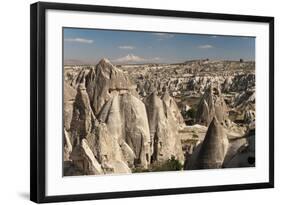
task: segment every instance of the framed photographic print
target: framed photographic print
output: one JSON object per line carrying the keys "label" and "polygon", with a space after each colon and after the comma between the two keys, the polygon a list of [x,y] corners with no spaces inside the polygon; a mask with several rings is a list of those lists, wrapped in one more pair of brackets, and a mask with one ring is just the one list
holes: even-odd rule
{"label": "framed photographic print", "polygon": [[133,8],[39,2],[31,5],[31,155],[30,198],[34,203],[146,196],[247,189],[270,188],[274,187],[274,17],[269,17]]}

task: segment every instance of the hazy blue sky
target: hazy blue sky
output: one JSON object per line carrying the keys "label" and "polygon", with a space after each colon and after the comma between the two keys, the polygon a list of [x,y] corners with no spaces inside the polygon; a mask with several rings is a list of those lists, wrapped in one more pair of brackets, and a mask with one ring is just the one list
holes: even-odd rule
{"label": "hazy blue sky", "polygon": [[102,58],[106,57],[116,64],[137,63],[147,63],[151,62],[158,63],[167,63],[182,62],[193,59],[203,59],[207,58],[211,59],[234,60],[238,60],[241,58],[245,60],[255,60],[255,38],[251,37],[242,37],[222,36],[210,35],[188,34],[163,33],[143,32],[121,31],[89,29],[76,29],[64,28],[64,60],[65,64],[94,64]]}

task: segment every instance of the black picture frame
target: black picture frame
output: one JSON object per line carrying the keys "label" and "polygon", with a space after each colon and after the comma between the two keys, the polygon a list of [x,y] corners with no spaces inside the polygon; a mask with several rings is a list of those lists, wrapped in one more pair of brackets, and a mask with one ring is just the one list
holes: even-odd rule
{"label": "black picture frame", "polygon": [[[236,15],[212,13],[194,12],[167,10],[162,10],[138,8],[115,7],[90,5],[55,3],[39,2],[31,5],[30,10],[30,199],[35,202],[39,203],[84,200],[91,200],[117,198],[161,195],[180,194],[204,192],[239,190],[251,189],[270,188],[274,188],[274,18],[262,16]],[[229,185],[209,186],[186,188],[178,188],[151,190],[130,191],[120,192],[96,193],[67,195],[51,196],[46,196],[45,188],[46,184],[45,178],[46,174],[45,156],[46,136],[45,118],[46,114],[46,100],[45,91],[46,87],[45,74],[46,72],[45,63],[46,11],[49,9],[57,10],[78,11],[130,14],[186,18],[243,21],[252,22],[263,22],[269,25],[269,109],[269,182]]]}

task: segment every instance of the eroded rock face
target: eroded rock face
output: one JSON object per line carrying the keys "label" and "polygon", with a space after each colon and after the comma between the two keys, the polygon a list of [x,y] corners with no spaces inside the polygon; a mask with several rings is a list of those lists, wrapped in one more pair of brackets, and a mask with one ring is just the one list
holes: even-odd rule
{"label": "eroded rock face", "polygon": [[222,91],[225,92],[230,92],[233,81],[231,80],[234,79],[230,76],[228,77],[227,77],[222,85]]}
{"label": "eroded rock face", "polygon": [[133,95],[127,93],[125,94],[117,94],[110,100],[106,103],[99,116],[99,120],[107,125],[110,135],[115,137],[122,146],[122,150],[127,158],[132,158],[132,150],[135,157],[134,161],[134,165],[146,168],[150,162],[150,158],[151,154],[150,149],[150,142],[149,129],[145,107],[143,103]]}
{"label": "eroded rock face", "polygon": [[182,148],[183,151],[190,156],[200,143],[202,143],[205,137],[205,135],[207,131],[207,127],[202,125],[197,124],[195,125],[182,127],[179,131],[179,135],[181,140]]}
{"label": "eroded rock face", "polygon": [[103,105],[111,98],[113,93],[118,92],[126,92],[131,89],[132,84],[131,83],[128,76],[123,72],[114,66],[107,59],[103,59],[96,65],[95,72],[90,72],[91,77],[90,75],[88,78],[92,78],[92,82],[88,81],[87,88],[87,89],[93,110],[95,114],[99,113]]}
{"label": "eroded rock face", "polygon": [[214,117],[208,128],[206,135],[203,142],[202,143],[197,149],[194,153],[192,157],[193,157],[188,164],[186,168],[189,169],[206,169],[221,168],[226,154],[227,152],[229,143],[226,135],[222,126],[216,118],[217,117]]}
{"label": "eroded rock face", "polygon": [[76,140],[84,138],[91,132],[92,128],[92,122],[94,122],[95,118],[90,105],[90,101],[84,84],[80,84],[78,88],[78,91],[75,100],[74,104],[73,113],[71,124],[71,127],[70,127],[72,135],[72,144]]}
{"label": "eroded rock face", "polygon": [[100,123],[96,130],[95,137],[96,137],[95,148],[97,155],[98,160],[100,163],[105,173],[130,173],[131,171],[128,166],[126,159],[123,154],[121,147],[117,138],[113,135],[111,135],[106,124],[102,123]]}
{"label": "eroded rock face", "polygon": [[88,145],[88,143],[86,139],[82,139],[80,143],[76,145],[71,153],[70,158],[72,159],[74,166],[78,168],[84,175],[95,175],[102,174],[104,173],[101,166],[95,157],[92,151]]}
{"label": "eroded rock face", "polygon": [[244,140],[246,140],[246,142],[242,144],[241,145],[240,147],[227,158],[225,158],[223,165],[224,168],[246,167],[254,167],[255,165],[255,129],[251,130],[250,131]]}
{"label": "eroded rock face", "polygon": [[249,124],[253,122],[255,122],[255,111],[251,110],[247,110],[246,112],[245,110],[244,118],[244,122],[249,123]]}
{"label": "eroded rock face", "polygon": [[66,83],[64,83],[64,128],[69,131],[71,122],[72,120],[73,110],[73,106],[76,96],[77,93],[75,89],[74,89],[69,85]]}
{"label": "eroded rock face", "polygon": [[253,149],[245,133],[251,128],[255,128],[255,84],[253,62],[242,63],[222,61],[190,61],[180,64],[123,65],[114,66],[107,59],[103,59],[95,66],[82,66],[68,67],[65,71],[64,100],[64,175],[72,175],[129,173],[140,170],[149,170],[174,157],[181,162],[185,161],[185,169],[196,169],[249,166],[248,158],[254,156]]}
{"label": "eroded rock face", "polygon": [[70,155],[72,151],[72,145],[70,139],[69,133],[64,129],[64,161],[69,161],[70,159]]}
{"label": "eroded rock face", "polygon": [[[187,95],[197,95],[203,93],[210,83],[217,83],[222,86],[223,91],[237,92],[254,87],[255,84],[254,73],[255,62],[245,62],[241,63],[236,61],[194,60],[193,60],[177,64],[161,64],[131,65],[120,66],[120,69],[127,71],[132,79],[137,85],[140,96],[145,97],[155,91],[160,95],[164,94],[163,88],[167,87],[172,96],[175,97],[181,98]],[[229,80],[225,81],[229,78]]]}
{"label": "eroded rock face", "polygon": [[84,84],[85,86],[85,78],[88,72],[84,67],[76,76],[75,74],[74,80],[73,78],[70,84],[73,88],[77,89],[80,84]]}
{"label": "eroded rock face", "polygon": [[148,96],[145,100],[146,107],[148,118],[150,132],[150,136],[152,143],[152,161],[162,161],[170,159],[173,155],[177,160],[183,161],[184,159],[183,153],[181,148],[181,144],[178,132],[180,123],[184,120],[178,115],[179,111],[174,101],[167,95],[160,99],[155,92]]}
{"label": "eroded rock face", "polygon": [[251,90],[245,90],[247,91],[242,91],[242,92],[237,94],[234,99],[233,102],[233,106],[235,107],[242,108],[240,107],[245,107],[247,105],[256,103],[255,102],[255,91]]}
{"label": "eroded rock face", "polygon": [[250,73],[246,74],[241,74],[237,75],[233,78],[233,82],[230,87],[230,91],[239,91],[252,90],[255,86],[255,74],[253,73]]}
{"label": "eroded rock face", "polygon": [[210,124],[214,117],[222,124],[225,125],[226,122],[228,118],[227,115],[227,108],[224,99],[221,94],[221,92],[218,86],[210,85],[211,86],[207,89],[198,105],[196,117],[196,121],[200,124],[202,124],[207,126]]}
{"label": "eroded rock face", "polygon": [[[66,158],[71,153],[71,159],[76,169],[81,170],[82,168],[84,174],[98,174],[97,170],[93,171],[87,169],[85,163],[90,164],[99,165],[104,173],[130,173],[132,168],[136,166],[146,168],[150,162],[150,145],[149,130],[145,108],[144,104],[129,92],[131,84],[126,75],[115,67],[107,60],[103,58],[96,67],[88,72],[82,70],[72,81],[72,86],[78,90],[74,100],[70,126],[70,131],[72,138],[73,152],[70,151],[69,144],[65,143]],[[99,117],[97,121],[92,108],[97,112]],[[95,156],[89,162],[85,159]],[[88,157],[85,157],[85,151]],[[95,158],[95,163],[92,162]]]}
{"label": "eroded rock face", "polygon": [[180,125],[184,126],[185,125],[184,120],[178,107],[174,99],[170,96],[168,92],[166,91],[162,97],[163,104],[164,106],[164,110],[167,117],[172,118],[180,127]]}

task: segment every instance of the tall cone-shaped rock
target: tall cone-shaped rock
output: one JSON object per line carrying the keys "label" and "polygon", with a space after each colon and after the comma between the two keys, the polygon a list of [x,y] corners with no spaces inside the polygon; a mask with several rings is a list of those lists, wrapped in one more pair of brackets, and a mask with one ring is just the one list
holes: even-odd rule
{"label": "tall cone-shaped rock", "polygon": [[218,86],[215,86],[211,84],[207,90],[205,92],[199,103],[197,108],[196,119],[197,123],[202,124],[208,127],[214,117],[216,117],[218,121],[224,125],[225,125],[225,121],[228,119],[227,112],[227,108],[224,100],[220,90]]}
{"label": "tall cone-shaped rock", "polygon": [[76,141],[75,140],[84,138],[91,132],[93,123],[96,120],[91,108],[90,103],[87,92],[86,91],[85,85],[83,83],[79,85],[77,94],[75,100],[74,104],[73,115],[71,125],[72,141]]}
{"label": "tall cone-shaped rock", "polygon": [[110,135],[117,139],[122,150],[128,161],[134,157],[134,165],[146,168],[150,162],[150,144],[149,129],[145,107],[145,105],[139,99],[132,95],[128,93],[124,94],[120,94],[116,93],[104,106],[100,113],[99,118],[100,121],[106,123],[108,129],[109,135]]}
{"label": "tall cone-shaped rock", "polygon": [[228,141],[227,136],[224,131],[224,129],[216,118],[217,117],[214,117],[208,128],[206,135],[203,141],[198,154],[196,162],[196,168],[200,169],[215,168],[219,168],[221,167],[228,148]]}
{"label": "tall cone-shaped rock", "polygon": [[182,149],[181,139],[179,134],[178,132],[180,128],[180,127],[185,125],[184,120],[176,103],[172,97],[171,97],[167,91],[163,95],[162,99],[164,107],[164,111],[166,114],[168,131],[169,137],[170,135],[172,139],[170,139],[173,146],[174,151],[173,149],[174,154],[171,154],[174,156],[179,160],[182,162],[184,161],[184,157]]}
{"label": "tall cone-shaped rock", "polygon": [[169,94],[166,90],[162,98],[163,103],[164,107],[165,114],[167,118],[171,118],[179,125],[184,125],[184,120],[178,107],[175,101]]}
{"label": "tall cone-shaped rock", "polygon": [[92,107],[93,96],[94,96],[95,79],[96,75],[96,71],[95,67],[92,67],[89,71],[86,77],[85,78],[85,84],[86,88],[91,104]]}
{"label": "tall cone-shaped rock", "polygon": [[180,139],[178,135],[179,123],[182,119],[176,114],[178,113],[177,108],[169,96],[164,96],[164,100],[160,99],[155,92],[148,96],[145,100],[146,107],[148,118],[150,132],[150,136],[152,143],[152,161],[162,161],[170,159],[173,155],[177,160],[183,161],[184,156],[181,148],[181,144]]}
{"label": "tall cone-shaped rock", "polygon": [[131,87],[132,86],[128,76],[123,72],[114,66],[107,59],[103,59],[96,65],[95,70],[95,72],[91,71],[93,72],[87,73],[92,76],[87,77],[87,79],[91,77],[93,78],[94,76],[94,81],[91,82],[93,83],[88,83],[91,81],[86,81],[88,82],[87,86],[87,90],[91,101],[91,104],[95,114],[99,113],[103,105],[112,97],[112,93],[117,92],[124,91],[128,91]]}

